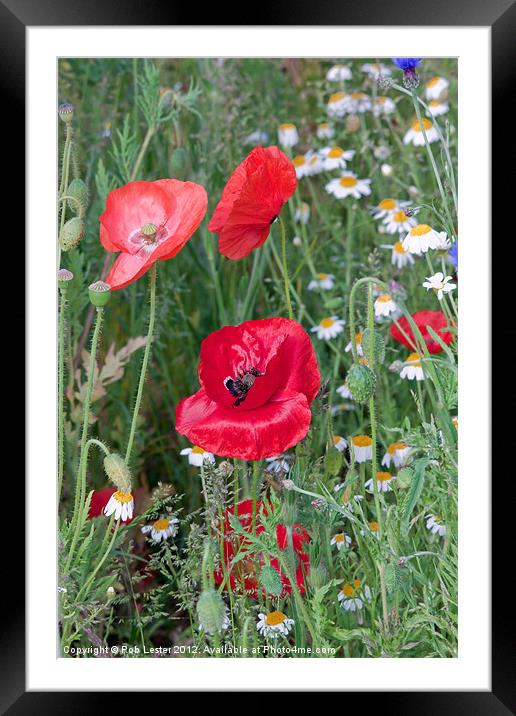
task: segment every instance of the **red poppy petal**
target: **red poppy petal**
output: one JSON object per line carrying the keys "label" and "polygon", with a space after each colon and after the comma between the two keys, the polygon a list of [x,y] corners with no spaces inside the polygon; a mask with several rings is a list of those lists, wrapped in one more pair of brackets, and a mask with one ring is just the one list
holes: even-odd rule
{"label": "red poppy petal", "polygon": [[220,231],[218,244],[219,252],[224,256],[232,260],[238,260],[246,256],[265,242],[269,235],[270,231],[270,220],[263,224],[254,224],[236,223],[228,224]]}
{"label": "red poppy petal", "polygon": [[125,253],[121,253],[117,258],[110,270],[106,279],[112,290],[117,290],[123,288],[139,278],[147,271],[154,262],[153,256],[142,257]]}
{"label": "red poppy petal", "polygon": [[181,401],[176,410],[176,428],[179,433],[187,436],[191,442],[201,446],[217,455],[248,460],[256,460],[277,455],[292,447],[305,437],[310,427],[311,413],[306,397],[300,393],[284,393],[278,392],[270,402],[252,411],[238,411],[220,406],[209,398],[204,389],[200,389],[196,394]]}
{"label": "red poppy petal", "polygon": [[153,254],[154,259],[166,260],[175,256],[183,247],[200,225],[206,213],[208,200],[207,193],[203,187],[193,182],[185,182],[174,179],[164,179],[153,182],[174,198],[176,204],[174,215],[177,219],[176,225],[173,235],[159,246]]}
{"label": "red poppy petal", "polygon": [[236,168],[225,186],[220,200],[216,207],[207,227],[210,232],[219,233],[226,222],[234,204],[240,194],[242,188],[247,178],[246,163],[246,159]]}
{"label": "red poppy petal", "polygon": [[99,220],[108,233],[110,242],[121,250],[134,254],[140,250],[141,246],[130,240],[145,224],[152,223],[158,226],[164,226],[173,214],[176,207],[176,202],[174,196],[166,192],[155,182],[136,181],[130,182],[122,187],[114,190],[109,193],[106,200],[106,208]]}
{"label": "red poppy petal", "polygon": [[106,228],[100,223],[100,240],[103,246],[107,251],[112,252],[117,252],[121,249],[110,241],[108,232]]}
{"label": "red poppy petal", "polygon": [[[439,336],[446,345],[451,344],[453,337],[451,331],[442,329],[448,329],[449,325],[445,315],[440,311],[422,310],[412,314],[412,318],[416,324],[421,334],[429,352],[433,354],[440,353],[442,349],[441,345],[433,339],[428,330],[427,326],[430,326]],[[407,318],[402,316],[397,323],[393,322],[390,327],[390,335],[396,340],[404,345],[412,351],[417,350],[417,344],[411,327]]]}

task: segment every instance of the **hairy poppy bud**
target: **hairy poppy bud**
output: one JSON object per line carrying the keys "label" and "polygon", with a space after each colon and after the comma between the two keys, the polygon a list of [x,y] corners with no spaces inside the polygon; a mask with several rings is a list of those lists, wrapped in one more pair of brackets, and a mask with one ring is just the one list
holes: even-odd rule
{"label": "hairy poppy bud", "polygon": [[97,307],[104,307],[108,303],[110,296],[111,289],[110,285],[102,281],[98,281],[89,285],[89,297],[92,304]]}
{"label": "hairy poppy bud", "polygon": [[127,493],[131,493],[131,477],[129,469],[124,459],[118,453],[112,453],[104,458],[104,468],[107,475],[120,492]]}
{"label": "hairy poppy bud", "polygon": [[186,150],[182,147],[178,147],[173,151],[171,159],[171,163],[172,175],[173,176],[179,179],[183,179],[187,176],[188,162],[188,156]]}
{"label": "hairy poppy bud", "polygon": [[334,476],[338,475],[342,467],[343,461],[343,456],[341,451],[335,448],[330,450],[326,453],[325,460],[325,466],[326,470],[330,475]]}
{"label": "hairy poppy bud", "polygon": [[369,329],[365,329],[362,333],[361,345],[363,350],[364,356],[371,362],[371,349],[372,338],[374,335],[374,363],[382,364],[385,359],[385,342],[382,335],[378,331],[374,330],[372,334]]}
{"label": "hairy poppy bud", "polygon": [[352,114],[347,117],[346,122],[346,130],[352,133],[357,132],[360,128],[360,119],[356,114]]}
{"label": "hairy poppy bud", "polygon": [[201,593],[200,597],[197,604],[197,613],[200,625],[207,634],[213,634],[221,632],[224,625],[226,614],[226,609],[224,601],[218,592],[213,589],[207,589]]}
{"label": "hairy poppy bud", "polygon": [[280,575],[271,565],[265,565],[261,570],[259,579],[261,584],[267,593],[273,596],[279,596],[282,592],[283,588]]}
{"label": "hairy poppy bud", "polygon": [[394,563],[392,564],[388,564],[385,571],[385,576],[386,586],[389,593],[391,593],[398,589],[401,583],[401,568],[398,564]]}
{"label": "hairy poppy bud", "polygon": [[59,235],[59,241],[63,251],[68,251],[77,247],[84,236],[84,224],[81,218],[75,217],[65,223]]}
{"label": "hairy poppy bud", "polygon": [[400,469],[397,475],[396,480],[398,488],[403,489],[407,489],[410,487],[413,477],[413,470],[409,467],[404,467]]}
{"label": "hairy poppy bud", "polygon": [[75,177],[69,185],[67,190],[67,194],[70,198],[68,200],[68,205],[73,212],[81,215],[87,207],[89,195],[87,186],[83,180]]}
{"label": "hairy poppy bud", "polygon": [[72,121],[74,114],[74,106],[68,102],[63,102],[58,107],[58,113],[60,118],[63,122],[68,123]]}
{"label": "hairy poppy bud", "polygon": [[60,269],[57,273],[58,285],[59,289],[63,290],[67,289],[69,282],[73,280],[74,276],[72,272],[66,269]]}
{"label": "hairy poppy bud", "polygon": [[320,588],[327,584],[329,580],[329,576],[328,569],[322,560],[319,564],[311,566],[311,567],[308,579],[313,588],[316,589]]}
{"label": "hairy poppy bud", "polygon": [[360,403],[364,403],[368,401],[374,393],[376,386],[376,377],[374,373],[368,366],[355,364],[350,369],[347,376],[347,384],[354,400]]}

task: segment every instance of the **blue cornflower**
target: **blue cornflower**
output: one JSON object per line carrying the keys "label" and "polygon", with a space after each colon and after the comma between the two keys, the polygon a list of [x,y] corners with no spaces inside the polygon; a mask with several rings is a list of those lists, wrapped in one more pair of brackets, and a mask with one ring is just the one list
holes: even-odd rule
{"label": "blue cornflower", "polygon": [[422,63],[422,58],[393,58],[394,64],[402,70],[407,71],[413,70]]}
{"label": "blue cornflower", "polygon": [[457,270],[458,270],[458,240],[456,240],[449,252],[448,251],[450,261]]}

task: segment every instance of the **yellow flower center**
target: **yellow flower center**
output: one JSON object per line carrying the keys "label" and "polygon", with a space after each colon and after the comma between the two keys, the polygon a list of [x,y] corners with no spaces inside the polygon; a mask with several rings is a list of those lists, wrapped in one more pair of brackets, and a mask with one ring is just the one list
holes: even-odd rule
{"label": "yellow flower center", "polygon": [[412,130],[415,131],[419,132],[423,131],[423,129],[426,131],[432,128],[432,122],[426,118],[422,118],[422,122],[420,123],[418,119],[414,120],[411,126]]}
{"label": "yellow flower center", "polygon": [[203,454],[206,452],[202,447],[198,446],[193,446],[192,449],[192,453],[197,454]]}
{"label": "yellow flower center", "polygon": [[365,97],[364,93],[360,92],[353,92],[351,95],[352,99],[357,100]]}
{"label": "yellow flower center", "polygon": [[372,532],[378,532],[379,528],[379,526],[377,522],[375,521],[373,521],[369,523],[369,526]]}
{"label": "yellow flower center", "polygon": [[433,516],[434,522],[439,523],[437,524],[442,524],[442,518],[439,516],[434,514]]}
{"label": "yellow flower center", "polygon": [[389,211],[394,209],[397,205],[396,201],[395,200],[390,198],[385,198],[387,199],[383,199],[378,205],[378,208],[382,210],[387,210]]}
{"label": "yellow flower center", "polygon": [[343,154],[343,150],[339,147],[332,147],[328,154],[328,158],[338,158],[342,156]]}
{"label": "yellow flower center", "polygon": [[120,491],[116,491],[113,495],[114,498],[118,501],[122,503],[128,503],[133,501],[133,497],[131,493],[125,493]]}
{"label": "yellow flower center", "polygon": [[377,472],[376,475],[376,480],[380,482],[389,481],[393,478],[392,477],[391,473],[387,472]]}
{"label": "yellow flower center", "polygon": [[399,241],[394,244],[393,249],[396,253],[403,254],[407,253],[403,247],[402,242]]}
{"label": "yellow flower center", "polygon": [[346,96],[345,92],[340,91],[331,95],[329,99],[329,103],[333,103],[338,102],[345,98]]}
{"label": "yellow flower center", "polygon": [[285,614],[280,611],[275,611],[268,614],[265,619],[265,623],[269,626],[276,626],[284,622],[287,618]]}
{"label": "yellow flower center", "polygon": [[347,597],[351,597],[354,595],[355,591],[352,585],[347,583],[346,585],[345,583],[342,589],[342,593]]}
{"label": "yellow flower center", "polygon": [[155,521],[153,524],[153,528],[158,531],[163,531],[167,530],[170,524],[169,520],[167,519],[162,519]]}
{"label": "yellow flower center", "polygon": [[385,303],[390,301],[392,300],[390,295],[388,294],[380,294],[382,295],[378,296],[377,301],[381,303]]}
{"label": "yellow flower center", "polygon": [[361,345],[362,339],[362,333],[360,332],[355,335],[355,342],[357,346],[360,345]]}
{"label": "yellow flower center", "polygon": [[283,130],[292,130],[296,129],[295,125],[291,123],[285,123],[280,125],[280,129]]}
{"label": "yellow flower center", "polygon": [[410,234],[412,236],[420,236],[430,232],[432,230],[430,226],[426,224],[419,224],[417,225],[411,229]]}
{"label": "yellow flower center", "polygon": [[342,533],[340,533],[335,535],[335,542],[341,543],[339,542],[344,542],[345,539],[345,535]]}
{"label": "yellow flower center", "polygon": [[432,107],[437,107],[441,105],[442,103],[441,101],[437,100],[431,100],[429,104]]}
{"label": "yellow flower center", "polygon": [[355,588],[356,589],[360,588],[361,584],[361,580],[360,579],[356,579],[352,581],[354,582],[353,583]]}
{"label": "yellow flower center", "polygon": [[295,167],[298,167],[303,165],[307,162],[306,161],[305,157],[302,155],[298,155],[292,159],[293,163]]}
{"label": "yellow flower center", "polygon": [[376,103],[382,105],[387,101],[387,97],[383,96],[380,96],[376,98]]}
{"label": "yellow flower center", "polygon": [[320,322],[320,326],[324,328],[328,328],[332,326],[336,322],[331,318],[325,318]]}
{"label": "yellow flower center", "polygon": [[416,367],[421,365],[420,360],[420,354],[416,352],[410,354],[407,358],[405,362],[414,364]]}
{"label": "yellow flower center", "polygon": [[357,447],[368,447],[372,445],[372,441],[371,437],[364,435],[353,436],[352,441],[353,445]]}
{"label": "yellow flower center", "polygon": [[328,278],[328,274],[324,273],[320,273],[316,274],[316,279],[320,281],[326,280]]}
{"label": "yellow flower center", "polygon": [[320,124],[319,125],[319,129],[324,130],[328,129],[329,127],[329,123],[322,123]]}
{"label": "yellow flower center", "polygon": [[395,451],[404,449],[407,447],[405,443],[401,442],[396,442],[392,444],[387,448],[387,452],[392,455]]}
{"label": "yellow flower center", "polygon": [[351,187],[355,186],[357,183],[357,179],[347,176],[341,178],[340,181],[341,186],[348,188]]}
{"label": "yellow flower center", "polygon": [[404,211],[400,210],[393,215],[393,221],[400,223],[404,222],[408,217],[407,216]]}
{"label": "yellow flower center", "polygon": [[433,87],[434,86],[439,82],[441,78],[437,76],[432,78],[427,82],[426,86],[429,88]]}
{"label": "yellow flower center", "polygon": [[343,438],[339,435],[334,435],[332,439],[333,439],[333,441],[334,445],[338,444],[342,439]]}

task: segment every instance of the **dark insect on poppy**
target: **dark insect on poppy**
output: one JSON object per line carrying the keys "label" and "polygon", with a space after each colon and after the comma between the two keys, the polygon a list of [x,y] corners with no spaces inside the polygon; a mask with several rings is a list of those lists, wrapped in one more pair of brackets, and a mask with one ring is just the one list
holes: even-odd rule
{"label": "dark insect on poppy", "polygon": [[261,377],[265,374],[252,367],[251,367],[246,370],[239,372],[238,378],[227,377],[224,381],[225,386],[236,399],[233,404],[234,406],[238,407],[245,399],[249,391],[253,385],[256,377]]}

